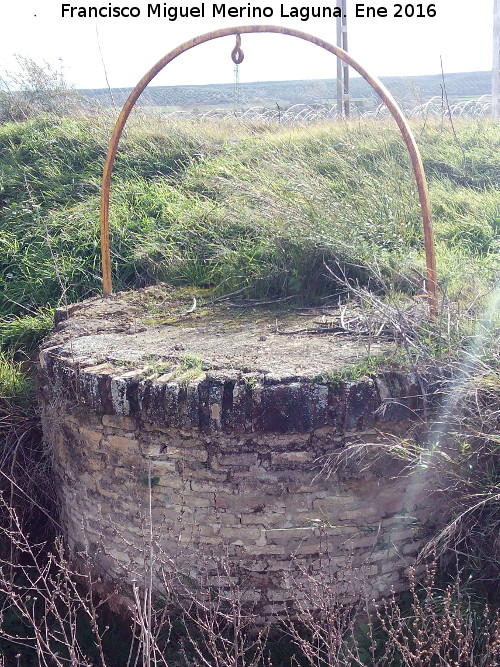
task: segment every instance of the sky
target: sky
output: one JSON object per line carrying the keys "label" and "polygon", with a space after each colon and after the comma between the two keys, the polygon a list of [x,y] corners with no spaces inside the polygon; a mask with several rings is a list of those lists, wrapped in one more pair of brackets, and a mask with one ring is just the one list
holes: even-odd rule
{"label": "sky", "polygon": [[[137,17],[77,17],[77,10],[63,18],[61,0],[2,0],[0,7],[0,23],[2,30],[0,45],[0,73],[14,69],[14,53],[62,68],[68,82],[78,88],[107,88],[106,75],[111,87],[131,87],[164,55],[188,39],[221,27],[254,24],[281,25],[301,30],[333,43],[336,39],[336,19],[327,17],[303,19],[291,17],[293,7],[302,8],[303,13],[314,8],[334,8],[337,0],[293,0],[283,3],[267,0],[216,2],[197,0],[161,0],[159,8],[180,8],[194,11],[204,5],[205,17],[190,16],[171,21],[166,18],[148,15],[148,1],[137,0],[75,0],[65,3],[70,7],[101,7],[107,10],[135,7],[141,14]],[[491,70],[492,63],[493,0],[437,0],[433,3],[400,3],[412,16],[394,17],[398,5],[392,1],[374,0],[361,4],[357,0],[347,0],[349,53],[374,76],[438,74],[441,70],[441,57],[445,73]],[[280,35],[242,35],[245,59],[240,68],[240,81],[336,78],[336,59],[324,50],[298,39]],[[234,67],[230,59],[235,37],[225,37],[200,46],[182,55],[169,65],[154,80],[153,85],[173,85],[230,82],[234,80]],[[246,9],[267,9],[273,13],[270,18],[237,18],[213,16],[213,4]],[[382,13],[386,10],[387,16],[363,17],[369,6]],[[435,10],[435,16],[418,17],[419,8],[426,14]]]}

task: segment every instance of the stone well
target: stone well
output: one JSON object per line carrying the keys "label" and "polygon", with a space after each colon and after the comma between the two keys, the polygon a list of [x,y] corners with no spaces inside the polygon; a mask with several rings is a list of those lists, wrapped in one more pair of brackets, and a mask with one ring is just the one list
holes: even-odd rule
{"label": "stone well", "polygon": [[[222,558],[247,599],[255,601],[264,613],[283,610],[311,573],[329,571],[343,595],[361,586],[368,595],[376,597],[406,587],[402,574],[413,560],[439,513],[439,503],[427,490],[428,480],[402,474],[402,465],[380,447],[408,429],[422,409],[419,383],[413,375],[387,371],[367,378],[358,370],[367,353],[367,340],[338,334],[335,312],[240,310],[218,304],[189,313],[191,300],[172,297],[162,286],[102,299],[93,299],[57,312],[56,329],[41,349],[41,398],[45,439],[51,445],[60,492],[61,520],[72,548],[89,551],[96,569],[108,579],[127,583],[144,580],[152,533],[155,569],[175,567],[192,579],[216,577],[218,557]],[[392,344],[371,342],[370,354],[382,355]]]}

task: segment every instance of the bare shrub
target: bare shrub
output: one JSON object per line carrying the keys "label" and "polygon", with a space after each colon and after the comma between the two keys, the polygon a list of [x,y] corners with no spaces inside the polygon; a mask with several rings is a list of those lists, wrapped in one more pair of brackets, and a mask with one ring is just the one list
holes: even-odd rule
{"label": "bare shrub", "polygon": [[[308,667],[397,666],[412,667],[463,666],[491,667],[500,664],[500,615],[479,602],[462,587],[459,578],[443,588],[438,585],[436,560],[431,560],[422,585],[418,584],[414,572],[409,572],[409,602],[402,601],[393,594],[381,604],[358,594],[362,576],[347,564],[343,569],[326,555],[318,568],[302,572],[296,581],[289,581],[292,603],[282,625],[284,633],[261,624],[234,569],[226,558],[215,560],[200,554],[203,574],[195,581],[190,580],[173,561],[159,556],[157,563],[164,571],[165,588],[162,596],[154,596],[147,586],[134,586],[130,615],[124,625],[130,628],[119,640],[107,637],[112,624],[98,577],[92,574],[95,565],[90,554],[79,554],[85,561],[78,571],[72,566],[61,540],[57,538],[52,549],[30,542],[14,512],[3,503],[3,508],[11,514],[11,528],[2,530],[2,537],[11,540],[13,558],[2,558],[0,570],[0,640],[10,664],[28,665],[100,667],[165,665],[207,667]],[[287,647],[287,657],[277,660],[270,658],[277,643]],[[358,593],[357,602],[353,602],[353,589]]]}
{"label": "bare shrub", "polygon": [[185,629],[184,652],[186,663],[198,667],[257,667],[262,666],[271,667],[271,661],[266,647],[268,628],[259,618],[252,603],[248,601],[248,592],[241,585],[234,567],[226,557],[214,559],[205,559],[201,577],[194,586],[183,579],[179,579],[176,584],[176,589],[179,596],[179,607],[184,608],[183,619]]}
{"label": "bare shrub", "polygon": [[[3,557],[0,561],[0,590],[2,597],[0,621],[2,625],[0,636],[23,649],[20,653],[27,658],[35,653],[40,665],[72,665],[93,666],[93,657],[87,654],[80,644],[78,631],[80,624],[86,621],[92,630],[96,651],[105,666],[101,639],[103,634],[98,628],[98,609],[102,603],[95,603],[93,592],[93,578],[76,573],[69,564],[62,541],[56,538],[52,550],[45,550],[45,543],[33,544],[25,532],[16,512],[1,498],[2,509],[10,516],[10,527],[2,529],[2,537],[10,540],[11,548],[10,557]],[[17,618],[22,632],[9,632],[9,622],[13,618]]]}
{"label": "bare shrub", "polygon": [[413,568],[408,571],[409,590],[408,599],[397,597],[395,593],[379,603],[362,596],[357,603],[348,603],[343,595],[332,593],[339,581],[326,562],[323,570],[308,578],[308,582],[298,588],[299,594],[294,602],[296,613],[285,621],[286,632],[297,649],[289,664],[311,667],[391,667],[429,667],[433,666],[462,667],[468,665],[494,667],[500,663],[500,614],[479,603],[462,588],[459,577],[441,589],[437,582],[437,561],[430,560],[423,582],[418,583]]}
{"label": "bare shrub", "polygon": [[21,121],[35,117],[43,113],[59,115],[68,115],[75,112],[84,105],[83,98],[69,86],[65,79],[62,69],[55,69],[48,62],[38,63],[30,58],[17,54],[16,59],[17,67],[15,71],[4,72],[0,79],[0,122]]}
{"label": "bare shrub", "polygon": [[291,660],[291,665],[297,665],[339,667],[351,664],[364,664],[356,661],[356,631],[357,619],[363,612],[366,606],[360,596],[359,585],[360,573],[347,562],[340,572],[328,552],[321,557],[319,567],[311,573],[302,568],[299,580],[292,580],[293,601],[284,623],[285,632],[297,649]]}
{"label": "bare shrub", "polygon": [[377,607],[377,616],[382,631],[386,637],[386,648],[381,658],[374,663],[378,666],[396,664],[408,667],[428,667],[432,665],[446,665],[450,667],[460,667],[464,665],[497,665],[500,658],[500,612],[490,613],[488,606],[481,610],[474,607],[473,600],[463,592],[458,577],[441,591],[436,585],[436,562],[432,561],[427,570],[427,575],[421,588],[417,584],[413,570],[409,571],[410,601],[409,608],[404,611],[394,595]]}

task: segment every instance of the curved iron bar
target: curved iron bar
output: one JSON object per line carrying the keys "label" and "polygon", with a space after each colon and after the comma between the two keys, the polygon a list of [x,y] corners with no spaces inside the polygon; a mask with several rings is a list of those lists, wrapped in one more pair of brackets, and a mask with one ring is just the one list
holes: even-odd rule
{"label": "curved iron bar", "polygon": [[123,107],[116,122],[109,144],[102,179],[100,217],[101,229],[101,244],[103,291],[105,295],[110,295],[112,291],[111,264],[109,237],[109,195],[112,171],[119,141],[129,115],[136,101],[147,86],[162,69],[181,54],[199,45],[222,37],[252,33],[276,33],[298,38],[319,46],[347,63],[361,75],[376,91],[390,111],[401,132],[410,156],[418,189],[424,233],[424,240],[426,260],[426,287],[431,315],[437,314],[437,279],[434,236],[427,182],[420,153],[411,129],[394,98],[381,82],[370,74],[344,50],[310,34],[290,28],[268,25],[249,25],[251,26],[227,27],[198,36],[182,44],[170,52],[157,62],[141,79],[130,94]]}

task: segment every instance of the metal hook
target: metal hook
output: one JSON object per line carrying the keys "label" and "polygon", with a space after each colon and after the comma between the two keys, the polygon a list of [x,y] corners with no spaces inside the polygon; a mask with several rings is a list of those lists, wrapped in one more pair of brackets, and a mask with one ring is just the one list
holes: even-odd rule
{"label": "metal hook", "polygon": [[231,58],[234,64],[238,65],[242,63],[244,59],[244,54],[241,48],[241,37],[239,33],[236,33],[236,44],[231,53]]}

